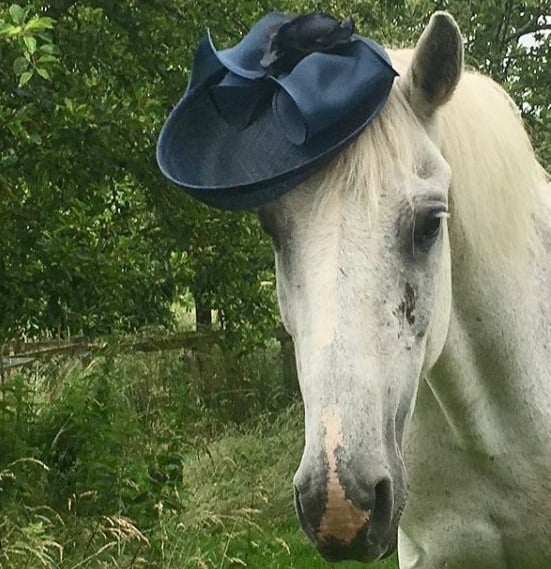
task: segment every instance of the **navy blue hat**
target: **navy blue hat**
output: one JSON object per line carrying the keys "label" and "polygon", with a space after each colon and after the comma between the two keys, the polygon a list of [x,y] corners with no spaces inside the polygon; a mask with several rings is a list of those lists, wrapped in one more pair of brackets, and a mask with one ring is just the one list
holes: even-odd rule
{"label": "navy blue hat", "polygon": [[183,97],[168,117],[158,140],[157,161],[163,174],[200,201],[218,208],[232,210],[256,208],[282,195],[317,171],[356,137],[378,113],[387,99],[396,73],[382,47],[373,41],[354,34],[352,19],[340,22],[324,14],[290,17],[280,13],[270,13],[260,20],[236,47],[221,51],[216,50],[208,33],[198,46],[188,87]]}

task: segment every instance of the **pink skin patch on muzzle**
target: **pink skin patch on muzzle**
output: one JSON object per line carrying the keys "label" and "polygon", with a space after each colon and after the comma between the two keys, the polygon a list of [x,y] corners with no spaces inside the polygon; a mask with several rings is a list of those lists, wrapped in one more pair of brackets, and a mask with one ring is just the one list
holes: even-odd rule
{"label": "pink skin patch on muzzle", "polygon": [[327,481],[327,502],[320,524],[318,534],[319,541],[337,540],[349,545],[361,529],[369,522],[371,515],[371,510],[364,511],[356,507],[346,495],[345,491],[340,482],[337,470],[337,459],[336,454],[338,449],[343,447],[344,441],[340,411],[336,405],[330,405],[323,410],[322,421],[325,431],[325,438],[324,443],[328,466]]}

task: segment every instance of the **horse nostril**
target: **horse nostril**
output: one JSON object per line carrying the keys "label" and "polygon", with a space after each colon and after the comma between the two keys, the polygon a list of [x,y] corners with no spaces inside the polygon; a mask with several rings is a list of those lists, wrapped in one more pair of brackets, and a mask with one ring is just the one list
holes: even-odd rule
{"label": "horse nostril", "polygon": [[371,531],[376,535],[385,535],[389,528],[392,517],[394,503],[392,487],[392,481],[388,478],[382,478],[374,487],[375,500],[374,509],[371,520]]}
{"label": "horse nostril", "polygon": [[294,489],[294,500],[296,513],[300,523],[304,531],[309,538],[315,543],[315,529],[312,524],[308,519],[305,513],[301,499],[301,494],[299,490],[295,484]]}

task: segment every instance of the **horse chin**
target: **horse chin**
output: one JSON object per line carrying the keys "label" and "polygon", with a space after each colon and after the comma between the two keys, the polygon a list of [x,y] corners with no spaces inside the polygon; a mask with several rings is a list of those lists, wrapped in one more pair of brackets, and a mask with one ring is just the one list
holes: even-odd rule
{"label": "horse chin", "polygon": [[370,563],[382,560],[390,556],[395,552],[397,544],[397,531],[388,542],[379,542],[375,543],[370,540],[368,530],[367,535],[358,535],[352,543],[345,546],[341,543],[332,541],[321,544],[313,542],[321,556],[328,562],[351,561],[356,561],[366,563]]}

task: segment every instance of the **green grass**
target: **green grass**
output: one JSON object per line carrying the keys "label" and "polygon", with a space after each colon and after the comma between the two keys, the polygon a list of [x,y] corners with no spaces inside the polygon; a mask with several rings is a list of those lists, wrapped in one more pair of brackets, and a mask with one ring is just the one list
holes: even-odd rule
{"label": "green grass", "polygon": [[[180,524],[186,529],[188,547],[192,542],[194,548],[187,557],[189,567],[218,567],[240,565],[256,568],[316,569],[330,566],[318,556],[301,531],[293,509],[291,483],[294,470],[298,464],[302,450],[302,412],[297,404],[287,410],[273,423],[262,422],[246,432],[230,432],[210,444],[207,452],[189,461],[184,469],[183,487],[188,489],[188,499],[192,515]],[[393,559],[378,564],[379,569],[389,569],[398,567]],[[348,569],[362,567],[359,563],[340,563],[339,568]],[[197,484],[197,480],[208,480],[208,484]]]}
{"label": "green grass", "polygon": [[[226,354],[211,351],[201,362],[188,354],[112,355],[85,363],[65,360],[5,376],[0,393],[0,569],[228,569],[236,567],[301,569],[329,567],[306,540],[296,519],[292,502],[292,477],[303,449],[302,412],[278,372],[278,353],[262,353],[239,363]],[[396,568],[393,560],[376,565],[381,569]],[[343,569],[361,566],[353,563],[341,563]]]}

